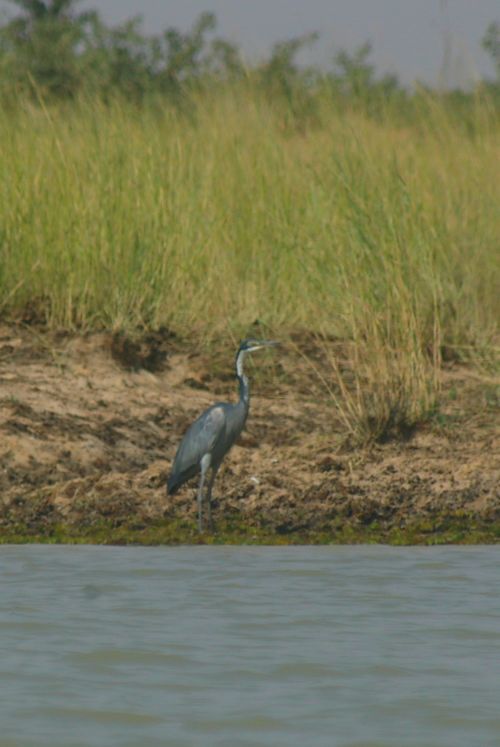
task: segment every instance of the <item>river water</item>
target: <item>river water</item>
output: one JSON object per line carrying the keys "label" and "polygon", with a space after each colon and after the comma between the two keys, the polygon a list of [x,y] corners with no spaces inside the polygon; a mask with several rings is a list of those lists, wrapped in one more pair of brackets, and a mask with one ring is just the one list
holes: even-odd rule
{"label": "river water", "polygon": [[377,546],[339,547],[192,547],[170,548],[27,546],[0,546],[0,747],[421,747],[499,747],[500,739],[500,547],[392,548]]}

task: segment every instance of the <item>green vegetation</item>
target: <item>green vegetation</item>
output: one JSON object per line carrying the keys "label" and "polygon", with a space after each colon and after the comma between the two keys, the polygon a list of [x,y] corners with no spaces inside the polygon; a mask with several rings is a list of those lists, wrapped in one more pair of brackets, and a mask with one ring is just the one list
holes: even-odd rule
{"label": "green vegetation", "polygon": [[365,526],[354,526],[344,521],[326,527],[322,530],[295,530],[279,533],[275,528],[253,527],[244,522],[218,522],[215,533],[199,534],[194,522],[168,519],[160,522],[151,522],[147,527],[127,526],[116,527],[112,522],[106,522],[87,528],[58,525],[42,528],[37,528],[20,525],[4,529],[0,535],[0,544],[38,543],[57,544],[165,545],[199,544],[222,545],[273,545],[386,544],[402,546],[407,545],[482,544],[497,544],[500,537],[500,526],[498,522],[483,520],[458,512],[454,514],[426,519],[416,519],[405,527],[380,526],[375,523]]}
{"label": "green vegetation", "polygon": [[[295,57],[312,36],[277,44],[268,60],[251,69],[244,68],[237,50],[223,39],[212,38],[214,18],[203,14],[188,35],[169,28],[161,37],[143,37],[137,20],[119,29],[106,28],[96,13],[75,13],[73,1],[23,0],[24,13],[4,26],[0,39],[0,75],[3,105],[0,111],[0,311],[16,318],[41,320],[53,327],[133,329],[168,327],[182,335],[214,340],[239,337],[257,322],[278,337],[299,329],[346,343],[327,370],[318,371],[355,441],[382,437],[410,428],[434,410],[437,394],[437,375],[443,353],[494,365],[498,358],[500,204],[498,87],[494,82],[469,94],[407,93],[393,77],[378,78],[368,60],[369,45],[350,55],[340,51],[331,72],[302,70]],[[497,61],[498,27],[491,24],[484,45]]]}

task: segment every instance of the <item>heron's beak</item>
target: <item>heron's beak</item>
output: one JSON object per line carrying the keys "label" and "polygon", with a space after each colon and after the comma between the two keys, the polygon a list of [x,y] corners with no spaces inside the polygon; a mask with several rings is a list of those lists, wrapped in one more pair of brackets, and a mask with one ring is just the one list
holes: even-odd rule
{"label": "heron's beak", "polygon": [[268,340],[262,340],[257,343],[251,348],[250,348],[249,352],[251,352],[267,347],[274,347],[280,344],[278,341]]}

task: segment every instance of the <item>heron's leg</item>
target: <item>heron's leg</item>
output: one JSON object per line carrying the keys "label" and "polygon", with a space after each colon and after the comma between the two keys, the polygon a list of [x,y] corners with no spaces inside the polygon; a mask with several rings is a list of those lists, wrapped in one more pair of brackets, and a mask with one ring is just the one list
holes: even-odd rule
{"label": "heron's leg", "polygon": [[212,489],[213,485],[217,472],[217,468],[213,468],[208,482],[207,491],[207,497],[208,519],[208,524],[211,531],[213,528],[211,506]]}
{"label": "heron's leg", "polygon": [[210,466],[211,459],[210,454],[205,454],[202,458],[200,464],[200,470],[201,474],[197,497],[198,507],[198,528],[201,533],[203,530],[203,519],[202,515],[203,493],[204,486],[207,472]]}

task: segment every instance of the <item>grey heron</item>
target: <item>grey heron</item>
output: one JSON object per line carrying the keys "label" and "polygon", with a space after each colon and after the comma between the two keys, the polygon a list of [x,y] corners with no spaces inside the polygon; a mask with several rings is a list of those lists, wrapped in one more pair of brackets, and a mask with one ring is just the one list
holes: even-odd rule
{"label": "grey heron", "polygon": [[197,497],[198,511],[198,530],[203,532],[203,493],[208,471],[212,469],[207,484],[207,501],[209,525],[211,525],[211,496],[213,484],[218,470],[225,456],[237,439],[243,429],[249,412],[250,392],[248,379],[244,372],[244,361],[246,354],[263,348],[277,345],[277,341],[250,339],[242,341],[237,351],[235,363],[236,374],[239,384],[239,399],[237,403],[220,402],[213,405],[201,414],[189,427],[178,448],[167,484],[167,493],[173,495],[186,482],[200,473]]}

